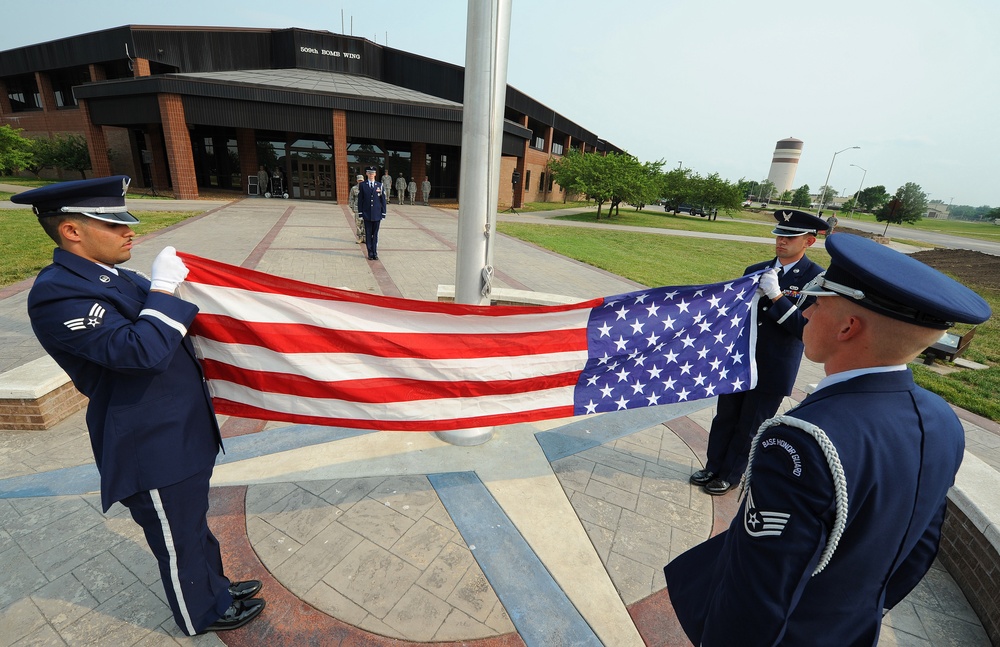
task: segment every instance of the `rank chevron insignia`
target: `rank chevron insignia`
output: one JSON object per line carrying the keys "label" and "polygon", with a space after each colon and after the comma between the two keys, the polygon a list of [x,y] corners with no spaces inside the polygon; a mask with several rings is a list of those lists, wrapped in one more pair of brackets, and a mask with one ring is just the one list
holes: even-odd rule
{"label": "rank chevron insignia", "polygon": [[84,330],[90,328],[96,328],[102,325],[105,312],[105,308],[99,304],[95,303],[91,308],[87,316],[68,320],[64,322],[64,325],[71,330]]}

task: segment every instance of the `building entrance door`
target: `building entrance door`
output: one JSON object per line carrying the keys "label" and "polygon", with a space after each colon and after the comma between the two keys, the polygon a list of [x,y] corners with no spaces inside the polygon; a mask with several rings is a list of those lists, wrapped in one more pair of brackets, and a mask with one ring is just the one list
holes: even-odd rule
{"label": "building entrance door", "polygon": [[335,195],[335,183],[334,168],[332,162],[298,159],[297,164],[293,162],[292,179],[292,192],[294,197],[304,199],[333,200]]}

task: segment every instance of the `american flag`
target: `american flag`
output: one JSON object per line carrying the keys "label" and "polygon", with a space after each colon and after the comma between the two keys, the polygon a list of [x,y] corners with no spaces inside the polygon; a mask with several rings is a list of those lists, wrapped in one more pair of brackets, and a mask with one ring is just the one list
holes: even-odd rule
{"label": "american flag", "polygon": [[517,423],[675,403],[751,389],[756,381],[754,354],[757,274],[709,285],[658,288],[560,306],[476,306],[394,298],[304,283],[181,253],[190,273],[177,293],[201,309],[189,331],[203,364],[217,413],[242,417],[353,428],[404,431],[439,431]]}

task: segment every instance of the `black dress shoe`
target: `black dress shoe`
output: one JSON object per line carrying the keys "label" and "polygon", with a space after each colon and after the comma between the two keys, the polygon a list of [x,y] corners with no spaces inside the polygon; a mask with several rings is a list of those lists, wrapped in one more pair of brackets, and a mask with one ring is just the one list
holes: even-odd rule
{"label": "black dress shoe", "polygon": [[689,480],[691,484],[702,486],[715,479],[717,475],[713,472],[707,469],[703,469],[695,472],[690,476]]}
{"label": "black dress shoe", "polygon": [[720,478],[715,478],[704,485],[704,490],[708,493],[715,496],[723,495],[724,494],[735,487],[735,485],[724,479]]}
{"label": "black dress shoe", "polygon": [[379,260],[379,258],[377,254],[376,253],[373,257],[373,260]]}
{"label": "black dress shoe", "polygon": [[262,582],[258,580],[247,580],[249,581],[231,582],[229,590],[234,602],[244,600],[251,598],[261,590],[262,586]]}
{"label": "black dress shoe", "polygon": [[236,601],[229,607],[223,616],[219,618],[216,622],[206,628],[205,631],[222,631],[235,629],[241,627],[251,621],[261,613],[265,606],[265,601],[262,599],[252,598],[252,599]]}

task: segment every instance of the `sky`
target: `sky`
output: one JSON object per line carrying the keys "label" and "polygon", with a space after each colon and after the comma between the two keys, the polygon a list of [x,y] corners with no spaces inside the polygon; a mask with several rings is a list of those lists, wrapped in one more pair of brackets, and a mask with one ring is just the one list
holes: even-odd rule
{"label": "sky", "polygon": [[[1000,95],[1000,2],[989,0],[842,0],[834,4],[799,0],[632,0],[512,0],[508,84],[645,162],[663,160],[666,168],[681,165],[703,175],[716,172],[730,181],[766,179],[776,141],[792,136],[805,142],[793,187],[807,184],[816,193],[830,172],[830,185],[841,195],[881,183],[890,194],[908,181],[919,184],[930,199],[956,204],[1000,206],[1000,125],[996,124]],[[286,28],[293,27],[350,34],[435,59],[464,66],[468,0],[384,0],[374,3],[254,0],[173,0],[169,2],[38,0],[8,3],[0,51],[128,24]]]}

